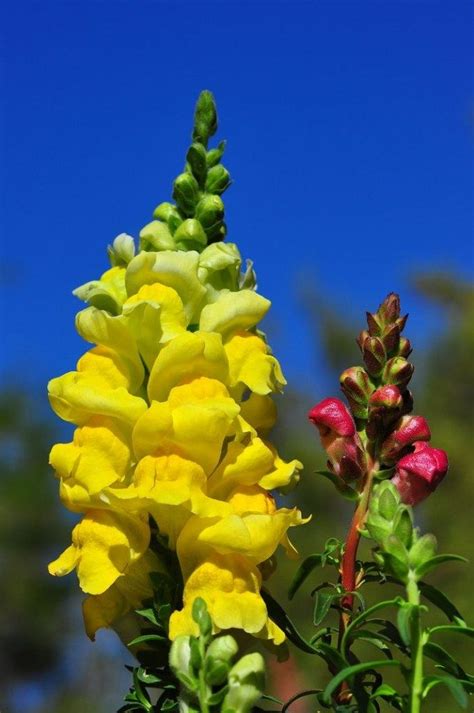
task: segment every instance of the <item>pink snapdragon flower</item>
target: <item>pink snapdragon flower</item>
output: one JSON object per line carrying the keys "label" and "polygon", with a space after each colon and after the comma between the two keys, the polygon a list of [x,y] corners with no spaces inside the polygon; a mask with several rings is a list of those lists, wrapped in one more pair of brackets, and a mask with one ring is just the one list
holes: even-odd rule
{"label": "pink snapdragon flower", "polygon": [[399,492],[403,503],[410,505],[416,505],[433,492],[446,475],[448,468],[448,460],[446,452],[440,449],[434,448],[423,442],[415,442],[414,451],[402,457],[396,466],[396,471],[392,481]]}
{"label": "pink snapdragon flower", "polygon": [[359,478],[362,474],[364,465],[364,452],[350,411],[342,401],[336,398],[326,398],[310,410],[308,417],[318,429],[322,445],[328,454],[329,460],[328,464],[331,470],[345,479],[351,480]]}

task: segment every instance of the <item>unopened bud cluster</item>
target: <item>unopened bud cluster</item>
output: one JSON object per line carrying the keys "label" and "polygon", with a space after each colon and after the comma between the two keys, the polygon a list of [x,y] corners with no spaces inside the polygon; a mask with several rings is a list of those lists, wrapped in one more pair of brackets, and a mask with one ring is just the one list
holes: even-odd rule
{"label": "unopened bud cluster", "polygon": [[401,316],[399,296],[391,293],[375,313],[367,313],[367,328],[360,333],[357,340],[365,365],[347,368],[340,377],[341,388],[349,403],[349,410],[340,399],[328,398],[316,405],[309,413],[309,418],[318,428],[323,446],[328,454],[328,468],[346,481],[361,479],[361,487],[369,468],[376,468],[380,471],[392,470],[393,480],[404,502],[413,505],[421,501],[434,490],[447,472],[448,465],[445,453],[426,444],[432,436],[425,417],[412,415],[413,398],[408,386],[415,367],[407,359],[411,351],[411,344],[402,334],[408,315]]}
{"label": "unopened bud cluster", "polygon": [[193,618],[199,628],[199,636],[189,636],[181,635],[176,638],[171,647],[169,660],[171,669],[181,685],[180,710],[189,713],[198,713],[203,710],[225,713],[250,713],[254,705],[262,696],[265,684],[265,670],[263,657],[258,653],[247,654],[235,662],[238,646],[233,636],[227,635],[212,638],[212,622],[203,598],[196,598],[193,607]]}
{"label": "unopened bud cluster", "polygon": [[158,251],[165,250],[195,250],[200,252],[209,244],[223,240],[226,234],[226,226],[224,220],[224,204],[220,196],[229,186],[231,182],[230,174],[220,162],[225,148],[225,141],[220,142],[216,148],[208,149],[208,140],[215,134],[217,127],[217,117],[215,104],[212,95],[206,91],[201,93],[196,110],[192,143],[187,152],[184,171],[175,180],[173,186],[173,198],[176,204],[165,202],[158,205],[153,214],[154,220],[145,226],[140,233],[140,249]]}
{"label": "unopened bud cluster", "polygon": [[435,537],[429,533],[420,537],[417,530],[413,525],[413,516],[411,508],[404,504],[395,483],[386,480],[375,487],[371,498],[368,515],[362,534],[371,538],[378,544],[380,549],[376,556],[384,566],[385,571],[406,583],[411,579],[420,580],[437,550],[437,542]]}

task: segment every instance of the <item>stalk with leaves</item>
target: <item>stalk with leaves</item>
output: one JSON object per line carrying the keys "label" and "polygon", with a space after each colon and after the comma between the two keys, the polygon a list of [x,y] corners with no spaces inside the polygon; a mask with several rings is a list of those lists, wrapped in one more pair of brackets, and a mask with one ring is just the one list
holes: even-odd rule
{"label": "stalk with leaves", "polygon": [[[325,659],[333,678],[325,688],[306,693],[317,697],[320,705],[338,712],[376,713],[384,702],[403,713],[418,713],[431,690],[438,685],[447,686],[461,707],[467,707],[467,695],[472,692],[474,679],[436,641],[438,635],[447,632],[472,637],[473,632],[447,597],[422,579],[432,570],[447,561],[464,559],[455,555],[437,555],[436,537],[422,534],[414,527],[413,508],[435,490],[447,473],[448,461],[445,452],[427,444],[432,434],[423,416],[412,415],[413,397],[408,388],[414,367],[408,360],[412,345],[402,334],[407,317],[401,315],[398,295],[390,294],[375,313],[367,313],[368,329],[361,332],[357,340],[365,365],[352,367],[342,373],[340,381],[348,406],[336,398],[325,399],[310,410],[309,417],[316,427],[328,456],[327,470],[319,472],[333,483],[340,494],[356,504],[345,542],[331,537],[322,553],[311,555],[301,565],[290,589],[291,597],[317,567],[334,566],[338,575],[337,582],[326,581],[315,586],[314,624],[321,626],[332,610],[338,611],[338,626],[326,625],[307,642],[293,632],[295,644]],[[363,594],[364,585],[372,583],[399,585],[406,593],[367,606]],[[450,623],[431,627],[424,623],[428,603],[442,611]],[[381,674],[387,667],[399,670],[405,683],[403,692],[384,682]],[[361,643],[369,644],[385,655],[383,659],[363,661],[359,652]],[[357,555],[362,537],[373,544],[373,560],[363,561]],[[381,616],[391,609],[395,612],[395,622]],[[438,671],[427,673],[427,661],[433,662]]]}

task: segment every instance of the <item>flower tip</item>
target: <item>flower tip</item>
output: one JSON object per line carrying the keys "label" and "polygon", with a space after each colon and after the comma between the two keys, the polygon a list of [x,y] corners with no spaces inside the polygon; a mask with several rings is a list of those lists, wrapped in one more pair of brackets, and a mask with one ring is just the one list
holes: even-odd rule
{"label": "flower tip", "polygon": [[431,447],[425,442],[415,442],[414,451],[401,458],[396,467],[396,472],[392,481],[397,488],[404,503],[410,505],[416,505],[427,497],[436,489],[447,473],[449,465],[447,454],[444,450]]}

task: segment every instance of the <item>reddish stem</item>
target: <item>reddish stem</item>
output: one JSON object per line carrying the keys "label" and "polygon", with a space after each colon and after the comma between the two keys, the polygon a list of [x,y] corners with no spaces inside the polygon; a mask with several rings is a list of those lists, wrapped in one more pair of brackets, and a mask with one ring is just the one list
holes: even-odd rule
{"label": "reddish stem", "polygon": [[[373,468],[367,474],[361,494],[361,498],[353,516],[346,539],[340,569],[342,587],[346,593],[341,599],[342,610],[340,615],[338,639],[338,648],[340,648],[342,638],[351,619],[354,605],[354,592],[356,588],[356,568],[357,552],[360,539],[360,529],[363,524],[369,504],[373,475]],[[337,697],[340,703],[348,702],[352,696],[347,682],[342,682]]]}

